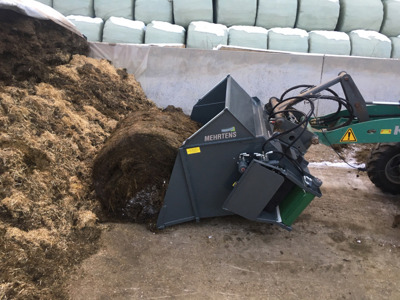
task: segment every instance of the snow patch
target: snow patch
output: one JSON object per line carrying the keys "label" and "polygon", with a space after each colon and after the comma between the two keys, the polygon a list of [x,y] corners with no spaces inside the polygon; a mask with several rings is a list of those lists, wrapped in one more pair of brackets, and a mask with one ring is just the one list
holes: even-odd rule
{"label": "snow patch", "polygon": [[317,168],[331,167],[342,168],[346,168],[350,169],[357,168],[355,169],[361,168],[365,168],[365,164],[358,164],[354,162],[348,162],[348,164],[344,162],[311,162],[309,165],[309,166]]}

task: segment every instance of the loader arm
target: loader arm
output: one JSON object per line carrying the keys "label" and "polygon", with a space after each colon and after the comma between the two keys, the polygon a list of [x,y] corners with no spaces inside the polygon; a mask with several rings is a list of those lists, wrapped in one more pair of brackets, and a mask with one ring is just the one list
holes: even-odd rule
{"label": "loader arm", "polygon": [[[321,97],[319,93],[328,89],[337,84],[341,85],[345,97],[343,100],[347,102],[349,109],[340,109],[335,113],[310,119],[310,125],[313,131],[319,138],[319,142],[329,146],[333,144],[364,143],[388,143],[400,141],[400,105],[397,103],[367,103],[364,99],[350,75],[345,72],[341,72],[337,77],[323,84],[309,89],[295,97],[282,102],[282,96],[280,101],[276,98],[271,98],[270,102],[274,109],[280,111],[285,111],[299,99],[307,98],[317,100]],[[284,117],[281,113],[278,117]]]}
{"label": "loader arm", "polygon": [[[355,117],[348,126],[340,126],[349,120],[349,112],[345,109],[338,114],[332,114],[310,120],[310,124],[314,133],[318,135],[320,142],[326,145],[356,143],[391,143],[400,141],[400,105],[392,103],[375,103],[371,104],[366,104],[366,111],[370,120],[363,121]],[[325,122],[321,123],[321,120],[335,118],[330,122]]]}
{"label": "loader arm", "polygon": [[[346,97],[345,101],[349,103],[348,109],[340,109],[335,113],[311,119],[309,123],[311,131],[318,136],[319,142],[328,146],[335,144],[364,143],[375,144],[367,161],[365,169],[371,181],[380,189],[384,192],[395,194],[400,194],[400,105],[397,103],[366,103],[349,75],[341,73],[337,79],[330,82],[333,83],[340,77],[345,80],[341,82]],[[316,88],[318,91],[327,86],[326,84]]]}

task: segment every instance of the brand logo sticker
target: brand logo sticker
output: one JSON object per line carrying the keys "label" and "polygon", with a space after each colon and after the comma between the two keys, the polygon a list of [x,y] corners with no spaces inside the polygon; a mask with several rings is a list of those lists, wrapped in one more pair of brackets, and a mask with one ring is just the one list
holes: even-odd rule
{"label": "brand logo sticker", "polygon": [[233,127],[221,129],[221,133],[209,135],[205,136],[204,139],[205,142],[215,141],[229,139],[236,138],[237,136],[236,128],[233,125]]}

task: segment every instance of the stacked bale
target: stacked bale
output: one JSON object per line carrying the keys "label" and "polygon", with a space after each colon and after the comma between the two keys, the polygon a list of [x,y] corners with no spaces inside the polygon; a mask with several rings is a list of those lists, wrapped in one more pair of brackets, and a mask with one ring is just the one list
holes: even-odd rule
{"label": "stacked bale", "polygon": [[66,16],[71,15],[77,15],[93,17],[94,15],[94,11],[93,0],[71,0],[67,1],[63,0],[53,0],[53,8],[60,12],[61,13]]}
{"label": "stacked bale", "polygon": [[53,0],[35,0],[51,7],[53,6]]}
{"label": "stacked bale", "polygon": [[396,37],[391,37],[390,39],[392,43],[392,47],[391,58],[400,58],[400,36]]}
{"label": "stacked bale", "polygon": [[240,25],[245,25],[254,26],[256,17],[257,9],[257,0],[215,0],[216,18],[216,23],[223,24],[227,26]]}
{"label": "stacked bale", "polygon": [[144,41],[145,28],[145,24],[141,21],[135,21],[122,18],[114,17],[110,17],[106,22],[104,26],[103,35],[103,42],[114,43],[125,43],[142,44]]}
{"label": "stacked bale", "polygon": [[[296,27],[309,31],[316,30],[327,30],[331,31],[335,30],[337,23],[339,18],[340,6],[339,0],[299,0],[299,7],[297,17]],[[316,13],[316,7],[318,7],[318,11]]]}
{"label": "stacked bale", "polygon": [[[318,53],[340,55],[356,55],[378,57],[387,57],[389,41],[393,46],[392,57],[397,57],[398,37],[400,33],[400,0],[189,0],[120,0],[113,2],[106,0],[73,0],[66,2],[62,0],[37,0],[52,7],[66,15],[96,16],[106,20],[112,16],[141,21],[149,26],[146,39],[142,23],[138,23],[130,29],[139,30],[134,36],[124,37],[125,33],[119,34],[115,31],[111,34],[107,27],[105,40],[109,42],[140,43],[175,43],[184,44],[185,29],[187,30],[188,48],[213,49],[216,45],[225,44],[244,47],[264,49],[265,41],[270,39],[271,44],[267,49],[276,50],[302,52]],[[70,16],[70,20],[92,41],[102,41],[98,34],[103,24],[97,19],[79,18],[75,16]],[[307,34],[303,31],[290,31],[293,27],[309,31],[309,47],[306,47]],[[214,22],[231,27],[229,37],[226,27],[210,25]],[[265,29],[274,29],[268,38]],[[174,24],[182,26],[184,30],[179,27],[170,27]],[[151,21],[159,21],[169,23],[153,23]],[[391,38],[383,38],[378,32]],[[130,28],[120,24],[116,27]],[[356,49],[348,50],[353,44]],[[193,21],[202,23],[190,25]],[[351,33],[351,40],[345,33]],[[111,22],[106,27],[116,25]],[[358,30],[365,30],[369,33],[364,33]],[[379,47],[374,50],[372,45]],[[118,38],[111,37],[116,34]]]}
{"label": "stacked bale", "polygon": [[173,17],[172,0],[135,0],[135,5],[134,14],[135,20],[143,21],[146,24],[148,24],[155,20],[158,21],[162,21],[170,23],[174,22],[173,21]]}
{"label": "stacked bale", "polygon": [[268,49],[273,50],[285,51],[296,52],[301,52],[308,53],[308,33],[304,30],[300,29],[286,28],[271,28],[268,33]]}
{"label": "stacked bale", "polygon": [[153,21],[147,25],[146,29],[145,38],[145,43],[148,44],[166,43],[173,44],[185,44],[185,35],[186,31],[184,27],[178,25],[174,25],[166,22],[158,21]]}
{"label": "stacked bale", "polygon": [[188,28],[189,24],[193,21],[204,21],[212,23],[213,21],[213,0],[193,0],[189,1],[185,0],[173,0],[173,10],[174,20],[175,24]]}
{"label": "stacked bale", "polygon": [[384,18],[380,32],[385,35],[391,37],[397,37],[400,33],[400,0],[383,0],[384,10]]}
{"label": "stacked bale", "polygon": [[336,31],[349,32],[353,30],[357,30],[361,29],[368,30],[379,31],[383,20],[383,5],[381,0],[340,0],[340,15]]}
{"label": "stacked bale", "polygon": [[68,18],[67,19],[73,23],[81,33],[85,35],[87,37],[88,41],[95,42],[101,42],[102,40],[103,28],[104,23],[102,19],[100,18],[92,18],[87,16],[83,16],[71,15],[66,17]]}
{"label": "stacked bale", "polygon": [[391,58],[391,40],[386,36],[374,31],[362,30],[355,30],[349,33],[351,44],[351,49],[352,47],[351,56],[362,56],[384,58]]}
{"label": "stacked bale", "polygon": [[188,29],[187,44],[188,49],[189,48],[212,49],[219,45],[227,45],[228,39],[228,30],[226,26],[221,24],[215,24],[202,21],[195,21],[190,24]]}
{"label": "stacked bale", "polygon": [[296,19],[296,15],[298,6],[297,0],[259,0],[257,13],[256,26],[267,28],[267,29],[277,27],[294,27]]}
{"label": "stacked bale", "polygon": [[329,31],[310,31],[309,34],[309,53],[329,54],[338,55],[350,55],[351,51],[351,47],[350,40],[349,36],[343,32]]}
{"label": "stacked bale", "polygon": [[268,30],[264,28],[260,27],[244,26],[233,26],[229,28],[228,45],[238,46],[242,47],[246,47],[262,49],[267,49],[268,39]]}
{"label": "stacked bale", "polygon": [[104,20],[106,20],[113,16],[114,17],[122,17],[128,19],[133,19],[133,0],[118,0],[118,4],[112,1],[106,0],[94,0],[94,12],[96,17],[100,17]]}

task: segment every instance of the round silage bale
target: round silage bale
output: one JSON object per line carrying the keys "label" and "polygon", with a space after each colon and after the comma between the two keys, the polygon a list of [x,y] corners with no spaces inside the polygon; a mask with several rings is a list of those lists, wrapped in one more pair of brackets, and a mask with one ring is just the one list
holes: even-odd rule
{"label": "round silage bale", "polygon": [[299,5],[296,24],[296,27],[309,31],[316,30],[327,30],[331,31],[335,30],[339,18],[340,6],[339,0],[299,0]]}
{"label": "round silage bale", "polygon": [[170,44],[185,44],[185,37],[186,31],[184,27],[160,21],[153,21],[147,25],[145,33],[145,44],[169,43]]}
{"label": "round silage bale", "polygon": [[113,16],[116,17],[122,17],[128,19],[133,19],[133,0],[120,0],[116,1],[102,0],[94,0],[94,12],[96,17],[100,17],[104,20],[106,20]]}
{"label": "round silage bale", "polygon": [[210,50],[219,45],[227,45],[228,39],[228,30],[226,26],[221,24],[216,24],[202,21],[190,22],[187,34],[187,48],[191,48],[208,49]]}
{"label": "round silage bale", "polygon": [[256,22],[256,26],[264,27],[268,29],[278,27],[286,28],[287,27],[294,27],[296,19],[298,4],[297,0],[259,0],[258,3],[257,15]]}
{"label": "round silage bale", "polygon": [[141,21],[135,21],[117,17],[110,17],[106,22],[104,26],[103,35],[103,42],[114,43],[123,43],[142,44],[144,41],[145,24]]}
{"label": "round silage bale", "polygon": [[386,36],[375,31],[363,30],[355,30],[349,33],[352,49],[351,54],[353,56],[361,56],[383,58],[391,58],[391,40]]}
{"label": "round silage bale", "polygon": [[200,21],[213,22],[213,0],[190,0],[192,1],[185,0],[173,0],[173,7],[174,23],[182,26],[188,28],[189,24],[193,21]]}
{"label": "round silage bale", "polygon": [[158,21],[162,21],[170,23],[173,23],[173,11],[172,0],[135,0],[134,13],[134,19],[144,22],[146,24],[148,24],[155,20]]}
{"label": "round silage bale", "polygon": [[400,0],[383,0],[384,10],[384,17],[382,25],[380,32],[385,35],[391,37],[397,37],[400,33]]}
{"label": "round silage bale", "polygon": [[74,24],[81,33],[85,35],[88,41],[95,42],[101,42],[102,40],[103,27],[104,23],[102,19],[100,18],[93,18],[85,16],[81,16],[71,15],[66,17],[68,18],[67,19]]}
{"label": "round silage bale", "polygon": [[336,28],[337,31],[348,32],[359,29],[368,30],[379,31],[381,27],[383,19],[383,5],[381,0],[340,0],[340,15],[337,27]]}
{"label": "round silage bale", "polygon": [[53,0],[35,0],[42,3],[48,6],[52,7],[53,3]]}
{"label": "round silage bale", "polygon": [[245,25],[254,26],[255,24],[257,9],[257,0],[215,0],[216,18],[216,23],[223,24],[227,26],[240,25]]}
{"label": "round silage bale", "polygon": [[400,36],[396,37],[391,37],[390,39],[392,43],[392,47],[391,58],[395,58],[399,59],[400,57]]}
{"label": "round silage bale", "polygon": [[93,0],[71,0],[67,1],[63,0],[53,0],[53,8],[61,13],[66,16],[71,15],[77,15],[93,17],[94,15],[94,11]]}
{"label": "round silage bale", "polygon": [[301,52],[308,53],[308,34],[305,30],[293,28],[271,28],[268,33],[268,49],[271,50],[287,51],[294,52]]}
{"label": "round silage bale", "polygon": [[231,26],[228,31],[228,45],[253,48],[263,49],[267,49],[268,37],[268,30],[264,28],[260,27],[248,26]]}
{"label": "round silage bale", "polygon": [[93,163],[93,186],[97,197],[106,209],[114,215],[137,222],[148,222],[157,218],[173,168],[175,159],[182,142],[200,128],[197,123],[193,121],[179,109],[170,106],[162,111],[156,108],[139,109],[130,113],[126,118],[120,121],[115,129],[96,156]]}
{"label": "round silage bale", "polygon": [[320,31],[316,30],[318,31],[313,31],[309,32],[309,53],[329,54],[338,55],[350,55],[351,51],[350,37],[346,33],[342,32],[330,31]]}

